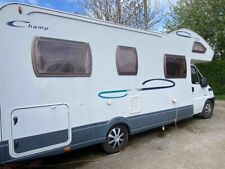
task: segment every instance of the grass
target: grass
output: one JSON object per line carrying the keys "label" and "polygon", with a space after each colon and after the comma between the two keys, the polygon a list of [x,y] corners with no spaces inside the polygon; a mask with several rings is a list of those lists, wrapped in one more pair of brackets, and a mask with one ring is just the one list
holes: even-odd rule
{"label": "grass", "polygon": [[219,100],[225,100],[225,95],[216,95],[215,98]]}

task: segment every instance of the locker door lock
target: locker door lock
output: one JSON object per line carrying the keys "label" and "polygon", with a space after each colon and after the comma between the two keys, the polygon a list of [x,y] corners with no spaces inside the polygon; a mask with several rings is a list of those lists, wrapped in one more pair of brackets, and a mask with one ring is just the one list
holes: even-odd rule
{"label": "locker door lock", "polygon": [[16,117],[13,117],[13,122],[15,126],[18,122],[18,117],[14,116]]}

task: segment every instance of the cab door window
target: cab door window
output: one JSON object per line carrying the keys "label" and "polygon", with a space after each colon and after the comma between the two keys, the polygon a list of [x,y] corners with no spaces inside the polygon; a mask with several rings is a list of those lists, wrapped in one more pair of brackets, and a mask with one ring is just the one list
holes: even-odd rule
{"label": "cab door window", "polygon": [[193,66],[191,66],[191,70],[192,80],[192,84],[200,84],[201,78],[202,78],[197,69]]}

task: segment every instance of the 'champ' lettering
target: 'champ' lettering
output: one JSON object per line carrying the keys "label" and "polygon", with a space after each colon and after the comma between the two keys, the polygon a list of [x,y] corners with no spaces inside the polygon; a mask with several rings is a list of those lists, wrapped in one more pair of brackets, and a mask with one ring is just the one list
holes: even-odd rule
{"label": "'champ' lettering", "polygon": [[11,21],[7,22],[7,25],[12,27],[21,28],[27,28],[37,30],[41,30],[46,31],[50,28],[44,26],[38,25],[34,25],[27,21],[23,21],[18,20],[14,21]]}

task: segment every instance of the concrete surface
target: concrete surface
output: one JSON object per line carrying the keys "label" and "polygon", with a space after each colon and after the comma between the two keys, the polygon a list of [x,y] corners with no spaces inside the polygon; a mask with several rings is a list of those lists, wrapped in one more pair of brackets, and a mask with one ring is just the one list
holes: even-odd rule
{"label": "concrete surface", "polygon": [[75,169],[225,169],[225,102],[217,101],[213,116],[211,119],[205,120],[197,118],[194,118],[179,122],[175,128],[174,124],[166,127],[166,131],[162,131],[160,128],[139,134],[130,138],[127,148],[118,154],[111,155],[107,155],[101,150],[99,146],[95,146],[91,147],[67,154],[53,157],[46,158],[40,161],[35,162],[26,166],[26,168],[34,168]]}

